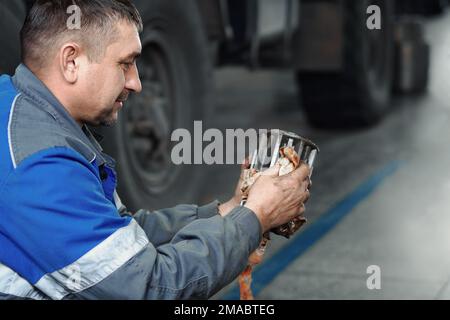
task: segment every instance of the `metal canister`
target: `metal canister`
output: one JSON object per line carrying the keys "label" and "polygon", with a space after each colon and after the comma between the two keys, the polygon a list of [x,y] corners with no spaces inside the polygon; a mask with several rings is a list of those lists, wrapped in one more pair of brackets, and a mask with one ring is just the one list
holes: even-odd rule
{"label": "metal canister", "polygon": [[[299,156],[300,160],[307,164],[310,168],[310,175],[311,175],[319,150],[316,144],[309,140],[294,133],[277,129],[273,129],[268,132],[267,136],[260,136],[258,150],[253,151],[253,156],[251,162],[251,169],[258,171],[263,171],[275,165],[280,156],[280,149],[284,147],[290,147],[294,149]],[[287,238],[291,235],[289,223],[272,230],[271,231]],[[264,251],[265,247],[263,246],[260,251]],[[242,205],[244,204],[246,199],[243,199]]]}

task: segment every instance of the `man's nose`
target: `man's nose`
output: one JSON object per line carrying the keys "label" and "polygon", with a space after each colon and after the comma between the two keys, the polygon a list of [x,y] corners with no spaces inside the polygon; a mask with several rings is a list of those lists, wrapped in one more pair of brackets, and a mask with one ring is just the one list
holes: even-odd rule
{"label": "man's nose", "polygon": [[136,93],[140,93],[142,90],[142,85],[139,77],[139,73],[136,65],[134,65],[126,82],[126,89],[128,89],[128,90]]}

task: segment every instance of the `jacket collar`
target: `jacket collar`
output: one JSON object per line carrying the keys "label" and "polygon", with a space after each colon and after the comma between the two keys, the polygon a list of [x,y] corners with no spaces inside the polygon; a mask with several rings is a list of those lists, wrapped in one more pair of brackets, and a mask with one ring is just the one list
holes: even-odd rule
{"label": "jacket collar", "polygon": [[59,124],[67,130],[74,136],[89,146],[96,155],[97,165],[100,166],[106,163],[114,165],[113,161],[108,156],[108,162],[107,160],[102,152],[103,150],[93,134],[86,125],[80,126],[72,117],[67,110],[58,100],[39,78],[26,66],[24,64],[20,64],[17,68],[15,74],[12,78],[13,83],[17,89],[33,99],[38,101],[43,108],[52,115]]}

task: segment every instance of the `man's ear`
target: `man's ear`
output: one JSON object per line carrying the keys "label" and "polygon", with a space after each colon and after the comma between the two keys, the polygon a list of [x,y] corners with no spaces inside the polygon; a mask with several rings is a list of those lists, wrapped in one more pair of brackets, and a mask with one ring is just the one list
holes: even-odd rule
{"label": "man's ear", "polygon": [[66,81],[72,84],[78,80],[78,75],[80,68],[80,60],[81,50],[78,44],[74,43],[66,43],[60,50],[59,60],[60,68],[62,75]]}

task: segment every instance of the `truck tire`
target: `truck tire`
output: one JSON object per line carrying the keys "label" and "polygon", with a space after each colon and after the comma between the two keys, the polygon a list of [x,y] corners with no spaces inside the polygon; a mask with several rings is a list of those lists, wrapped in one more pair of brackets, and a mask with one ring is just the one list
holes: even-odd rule
{"label": "truck tire", "polygon": [[171,142],[171,133],[178,128],[186,128],[192,133],[194,120],[203,120],[210,103],[212,68],[210,61],[207,42],[196,2],[181,0],[154,0],[150,1],[134,1],[144,20],[144,30],[141,36],[143,50],[138,64],[143,90],[140,94],[132,94],[119,116],[118,123],[113,127],[107,129],[108,138],[104,144],[105,151],[115,157],[118,179],[118,192],[123,202],[129,209],[136,210],[141,208],[152,209],[171,206],[180,203],[192,203],[197,200],[198,166],[186,164],[176,166],[171,160],[171,149],[178,142]]}
{"label": "truck tire", "polygon": [[1,37],[2,41],[2,49],[0,52],[0,74],[6,73],[12,75],[14,74],[15,68],[20,64],[20,43],[19,32],[25,19],[26,12],[24,3],[20,1],[14,1],[0,0],[0,30],[8,30],[8,32],[4,32]]}
{"label": "truck tire", "polygon": [[[360,127],[376,123],[388,111],[393,77],[393,25],[392,16],[394,8],[391,1],[387,0],[370,1],[346,0],[343,4],[343,66],[341,71],[331,72],[297,72],[297,79],[301,101],[308,118],[313,125],[324,128],[337,128]],[[382,21],[381,30],[369,30],[366,25],[367,14],[366,10],[371,3],[380,6]]]}

